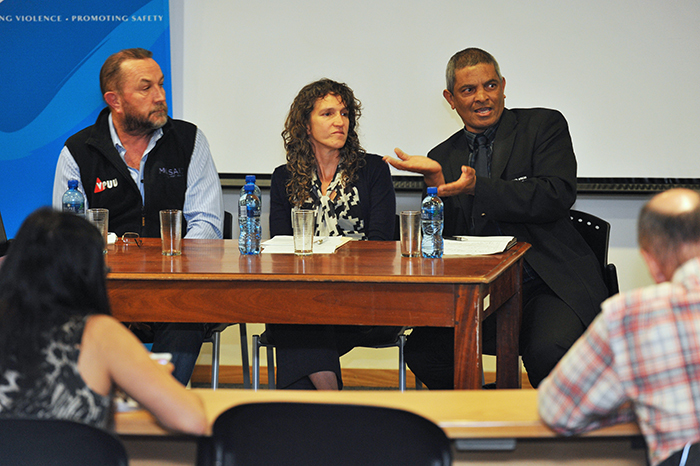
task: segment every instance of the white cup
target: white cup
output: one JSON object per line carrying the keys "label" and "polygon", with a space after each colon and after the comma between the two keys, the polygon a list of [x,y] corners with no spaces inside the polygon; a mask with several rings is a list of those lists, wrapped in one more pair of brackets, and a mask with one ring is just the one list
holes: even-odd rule
{"label": "white cup", "polygon": [[108,236],[109,220],[109,210],[102,208],[91,208],[86,211],[86,219],[91,223],[97,227],[101,234],[103,238],[103,253],[107,253]]}
{"label": "white cup", "polygon": [[421,217],[419,211],[402,211],[400,214],[400,243],[402,256],[407,257],[417,257],[421,255]]}
{"label": "white cup", "polygon": [[296,255],[309,255],[313,253],[313,239],[315,230],[316,216],[316,210],[302,209],[295,207],[292,211],[292,221],[294,241],[294,251]]}
{"label": "white cup", "polygon": [[162,255],[171,256],[181,255],[182,218],[182,211],[178,210],[162,210],[159,212],[160,216],[160,229],[162,244]]}

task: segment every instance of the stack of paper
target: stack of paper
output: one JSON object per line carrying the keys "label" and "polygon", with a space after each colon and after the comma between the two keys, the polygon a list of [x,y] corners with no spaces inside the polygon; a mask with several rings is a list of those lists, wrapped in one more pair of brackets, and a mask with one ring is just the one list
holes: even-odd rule
{"label": "stack of paper", "polygon": [[479,255],[494,254],[503,252],[517,243],[517,238],[510,236],[489,236],[485,237],[473,236],[455,236],[453,240],[446,239],[444,242],[444,256],[455,255]]}
{"label": "stack of paper", "polygon": [[[263,253],[273,253],[294,254],[294,245],[293,236],[279,235],[261,243]],[[314,237],[313,250],[313,254],[329,254],[334,253],[337,248],[353,239],[349,237],[337,236],[332,236],[328,237]]]}

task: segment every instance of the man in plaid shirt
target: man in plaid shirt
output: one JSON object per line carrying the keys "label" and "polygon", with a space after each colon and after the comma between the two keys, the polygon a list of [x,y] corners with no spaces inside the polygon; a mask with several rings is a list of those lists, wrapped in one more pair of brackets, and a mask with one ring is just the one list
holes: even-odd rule
{"label": "man in plaid shirt", "polygon": [[656,285],[615,296],[604,302],[600,314],[539,387],[539,413],[544,422],[556,431],[565,435],[575,434],[612,424],[636,420],[647,442],[651,465],[656,466],[675,452],[674,458],[683,456],[684,445],[700,441],[700,193],[684,189],[673,189],[657,195],[648,202],[641,211],[638,227],[640,249]]}

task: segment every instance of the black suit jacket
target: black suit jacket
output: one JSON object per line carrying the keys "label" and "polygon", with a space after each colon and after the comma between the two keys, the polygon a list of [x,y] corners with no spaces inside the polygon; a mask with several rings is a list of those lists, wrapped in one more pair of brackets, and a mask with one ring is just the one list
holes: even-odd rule
{"label": "black suit jacket", "polygon": [[[595,256],[583,239],[574,229],[569,218],[569,211],[576,198],[576,161],[566,120],[559,112],[547,109],[505,109],[496,132],[493,148],[490,177],[477,177],[474,195],[463,195],[445,198],[445,235],[467,234],[472,221],[477,235],[505,234],[533,245],[525,257],[526,261],[551,289],[575,311],[585,325],[589,325],[600,309],[600,304],[607,296],[607,290],[602,279],[601,268]],[[460,130],[431,151],[428,156],[441,164],[446,183],[454,181],[461,175],[461,166],[466,165],[470,151],[464,130]]]}

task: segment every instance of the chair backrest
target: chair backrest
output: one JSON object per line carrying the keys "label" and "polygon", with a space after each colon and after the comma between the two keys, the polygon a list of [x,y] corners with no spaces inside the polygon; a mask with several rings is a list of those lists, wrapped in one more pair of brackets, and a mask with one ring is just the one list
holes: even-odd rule
{"label": "chair backrest", "polygon": [[221,414],[214,423],[210,451],[213,462],[205,462],[206,455],[199,455],[200,465],[211,464],[229,466],[286,464],[310,466],[319,465],[426,465],[451,465],[451,452],[449,439],[436,424],[416,414],[396,409],[358,405],[299,403],[253,403],[234,407]]}
{"label": "chair backrest", "polygon": [[31,419],[0,419],[0,463],[9,465],[40,466],[48,465],[57,466],[128,466],[128,458],[125,448],[117,438],[108,432],[88,425],[66,420]]}
{"label": "chair backrest", "polygon": [[660,463],[656,466],[691,466],[700,464],[700,442],[686,444],[684,448],[676,452]]}
{"label": "chair backrest", "polygon": [[224,213],[223,235],[223,239],[233,239],[233,216],[230,212],[226,211]]}
{"label": "chair backrest", "polygon": [[584,239],[596,256],[601,266],[604,280],[609,292],[609,296],[619,293],[619,287],[615,265],[608,263],[608,254],[610,231],[611,228],[608,222],[598,217],[591,214],[575,210],[570,210],[570,217],[573,225],[578,232]]}
{"label": "chair backrest", "polygon": [[1,213],[0,215],[0,243],[6,242],[7,240],[6,231],[5,231],[3,223]]}
{"label": "chair backrest", "polygon": [[2,221],[2,217],[0,214],[0,257],[5,255],[9,246],[9,242],[7,239],[6,232]]}
{"label": "chair backrest", "polygon": [[572,223],[578,232],[592,249],[599,261],[602,268],[609,262],[607,257],[609,244],[610,224],[604,220],[588,213],[575,210],[571,210],[570,215]]}

